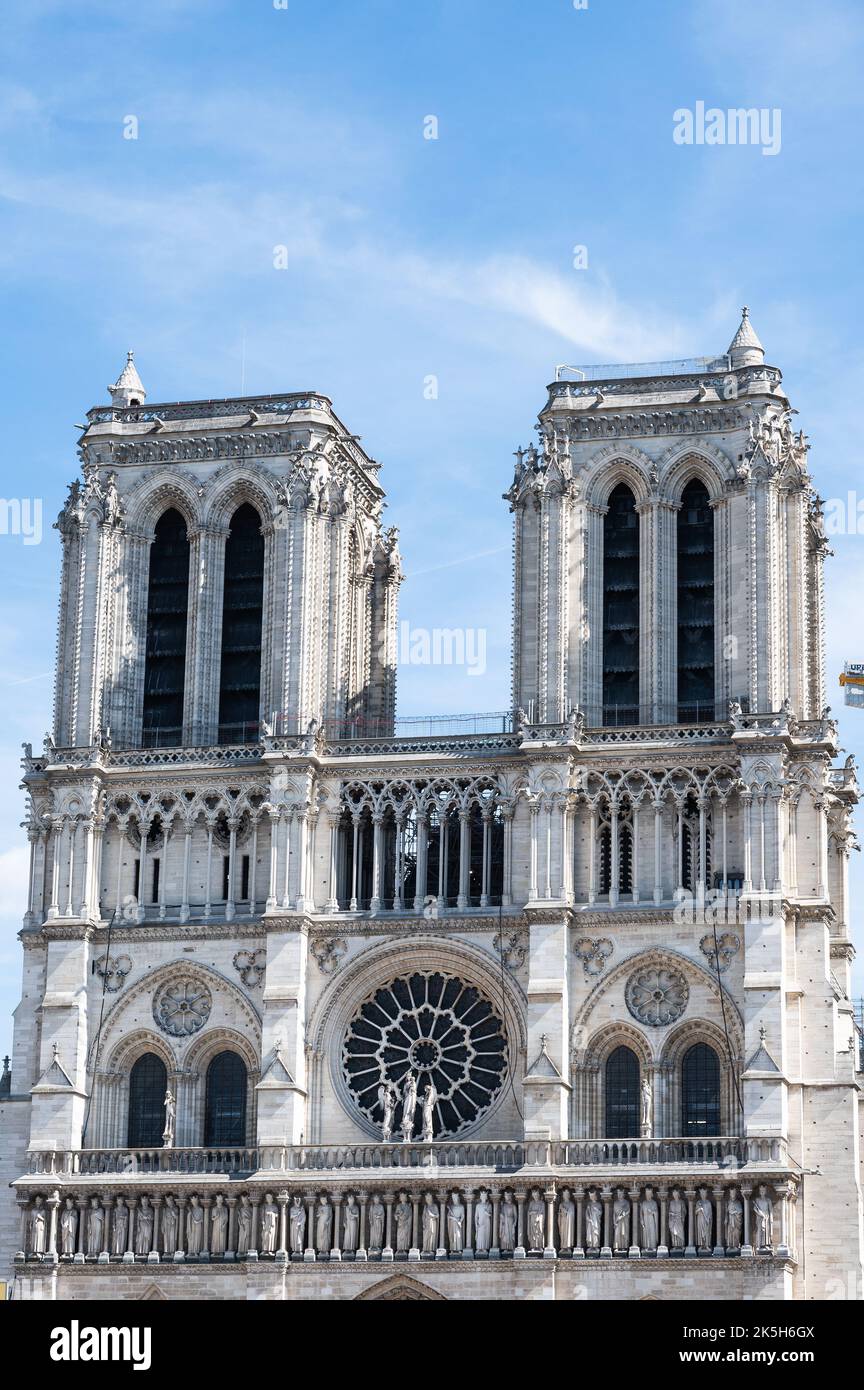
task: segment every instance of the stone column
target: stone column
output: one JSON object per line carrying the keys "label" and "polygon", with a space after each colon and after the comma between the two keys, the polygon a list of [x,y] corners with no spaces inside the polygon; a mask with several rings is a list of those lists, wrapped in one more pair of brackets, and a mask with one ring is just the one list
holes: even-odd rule
{"label": "stone column", "polygon": [[684,1189],[684,1195],[687,1202],[688,1216],[687,1232],[688,1242],[684,1252],[685,1258],[696,1258],[695,1235],[695,1216],[694,1212],[696,1193],[695,1188],[689,1187]]}
{"label": "stone column", "polygon": [[715,1203],[715,1239],[713,1251],[713,1256],[723,1256],[725,1252],[725,1231],[723,1217],[723,1203],[724,1191],[722,1186],[713,1186],[712,1193]]}
{"label": "stone column", "polygon": [[163,1199],[161,1195],[157,1194],[151,1198],[153,1209],[153,1225],[150,1251],[147,1257],[148,1263],[159,1263],[160,1225],[161,1211]]}
{"label": "stone column", "polygon": [[579,1187],[574,1189],[573,1194],[576,1206],[574,1241],[574,1248],[572,1252],[572,1259],[585,1259],[585,1253],[583,1242],[583,1218],[585,1193],[583,1188]]}
{"label": "stone column", "polygon": [[640,1213],[640,1189],[634,1186],[627,1192],[631,1205],[631,1244],[628,1252],[629,1258],[641,1258],[640,1233],[639,1221]]}
{"label": "stone column", "polygon": [[281,1262],[287,1262],[288,1258],[287,1223],[287,1211],[290,1195],[287,1190],[282,1190],[277,1193],[277,1201],[279,1208],[278,1246],[275,1257]]}
{"label": "stone column", "polygon": [[340,1221],[341,1203],[342,1199],[341,1194],[335,1193],[332,1198],[333,1217],[332,1232],[332,1243],[330,1253],[331,1260],[340,1261],[342,1257],[340,1241]]}
{"label": "stone column", "polygon": [[605,1184],[600,1191],[603,1208],[603,1245],[600,1252],[602,1258],[612,1258],[612,1188]]}
{"label": "stone column", "polygon": [[525,1209],[526,1195],[523,1191],[514,1193],[517,1206],[517,1240],[513,1258],[526,1258],[525,1241]]}
{"label": "stone column", "polygon": [[365,1241],[366,1227],[366,1217],[367,1195],[364,1191],[357,1192],[357,1199],[359,1207],[359,1235],[358,1246],[355,1256],[355,1260],[367,1260],[367,1253]]}
{"label": "stone column", "polygon": [[46,1252],[48,1261],[54,1264],[58,1263],[57,1238],[58,1212],[60,1205],[60,1199],[59,1190],[55,1190],[47,1200],[46,1205],[49,1213]]}
{"label": "stone column", "polygon": [[740,1189],[742,1198],[743,1214],[743,1243],[740,1253],[742,1257],[754,1257],[754,1252],[750,1236],[750,1220],[751,1216],[750,1201],[752,1193],[752,1186],[742,1186]]}
{"label": "stone column", "polygon": [[657,1254],[658,1258],[669,1255],[668,1242],[668,1227],[667,1222],[669,1191],[665,1186],[659,1189],[659,1225]]}
{"label": "stone column", "polygon": [[499,1235],[499,1212],[501,1197],[500,1189],[493,1188],[491,1193],[492,1209],[492,1222],[490,1252],[490,1258],[500,1258]]}
{"label": "stone column", "polygon": [[468,907],[469,887],[470,852],[470,823],[469,812],[465,807],[459,809],[459,826],[460,830],[459,853],[459,867],[457,908],[463,910]]}
{"label": "stone column", "polygon": [[392,1221],[393,1213],[394,1195],[388,1192],[384,1194],[385,1214],[385,1244],[381,1255],[382,1261],[392,1261],[394,1256],[392,1237]]}
{"label": "stone column", "polygon": [[428,871],[428,821],[424,813],[418,811],[417,822],[416,890],[414,901],[415,912],[421,913],[425,905]]}
{"label": "stone column", "polygon": [[663,801],[656,798],[653,803],[654,815],[654,900],[655,904],[660,904],[663,899],[662,876],[662,831]]}
{"label": "stone column", "polygon": [[184,829],[183,867],[182,896],[180,914],[181,923],[188,921],[190,916],[190,887],[189,883],[190,873],[191,846],[193,831],[193,823],[185,822]]}
{"label": "stone column", "polygon": [[543,1253],[544,1258],[556,1258],[555,1208],[556,1188],[551,1186],[543,1192],[546,1203],[546,1243]]}

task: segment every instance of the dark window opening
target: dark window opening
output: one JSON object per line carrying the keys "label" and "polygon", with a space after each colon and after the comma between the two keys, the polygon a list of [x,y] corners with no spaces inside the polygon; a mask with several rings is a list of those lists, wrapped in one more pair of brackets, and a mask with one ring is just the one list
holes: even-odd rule
{"label": "dark window opening", "polygon": [[136,858],[134,862],[134,882],[133,895],[137,901],[138,900],[140,887],[140,875],[141,863],[140,858]]}
{"label": "dark window opening", "polygon": [[704,722],[715,718],[714,531],[714,519],[707,488],[700,480],[694,479],[685,487],[677,522],[677,626],[678,722]]}
{"label": "dark window opening", "polygon": [[159,899],[160,873],[160,858],[154,858],[152,862],[152,878],[151,903],[158,903]]}
{"label": "dark window opening", "polygon": [[717,1053],[708,1044],[700,1043],[691,1047],[685,1054],[682,1064],[682,1133],[686,1136],[717,1136],[720,1132],[720,1068]]}
{"label": "dark window opening", "polygon": [[189,570],[189,547],[185,520],[175,509],[170,509],[158,520],[150,553],[142,740],[144,746],[163,747],[178,745],[182,742]]}
{"label": "dark window opening", "polygon": [[627,725],[637,723],[639,718],[639,612],[640,554],[639,521],[632,492],[625,484],[619,484],[611,493],[604,521],[603,564],[603,725]]}
{"label": "dark window opening", "polygon": [[243,1146],[246,1141],[247,1073],[243,1061],[236,1053],[225,1051],[217,1055],[208,1066],[206,1081],[204,1146]]}
{"label": "dark window opening", "polygon": [[616,1048],[610,1055],[606,1063],[605,1080],[605,1138],[635,1138],[639,1136],[640,1126],[640,1070],[638,1058],[630,1048],[623,1045]]}
{"label": "dark window opening", "polygon": [[252,505],[244,504],[232,517],[225,553],[220,679],[219,743],[238,743],[255,742],[259,733],[263,600],[264,548],[260,518]]}
{"label": "dark window opening", "polygon": [[164,1062],[156,1054],[146,1053],[136,1060],[130,1072],[127,1144],[129,1148],[148,1148],[161,1146],[165,1121],[164,1100],[167,1089],[167,1070]]}
{"label": "dark window opening", "polygon": [[230,856],[223,856],[222,875],[222,898],[227,901],[229,896],[230,880]]}
{"label": "dark window opening", "polygon": [[248,901],[250,894],[250,855],[243,855],[241,863],[241,892],[240,896],[242,901]]}

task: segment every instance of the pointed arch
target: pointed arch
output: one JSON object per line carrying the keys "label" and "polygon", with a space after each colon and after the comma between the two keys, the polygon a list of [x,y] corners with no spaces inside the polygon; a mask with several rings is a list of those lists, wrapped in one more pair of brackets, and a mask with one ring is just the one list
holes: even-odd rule
{"label": "pointed arch", "polygon": [[218,725],[218,743],[244,743],[257,739],[259,730],[262,662],[265,549],[261,515],[250,502],[243,502],[232,515],[225,547]]}
{"label": "pointed arch", "polygon": [[150,549],[146,624],[144,686],[142,716],[142,742],[144,746],[167,747],[181,745],[183,735],[189,593],[190,553],[187,520],[174,505],[162,513],[155,525]]}
{"label": "pointed arch", "polygon": [[638,724],[640,703],[640,527],[635,495],[629,483],[620,481],[610,491],[603,521],[603,615],[602,619],[603,705],[602,724],[607,725]]}
{"label": "pointed arch", "polygon": [[356,1295],[355,1301],[447,1301],[446,1296],[427,1285],[406,1275],[394,1275],[375,1284]]}

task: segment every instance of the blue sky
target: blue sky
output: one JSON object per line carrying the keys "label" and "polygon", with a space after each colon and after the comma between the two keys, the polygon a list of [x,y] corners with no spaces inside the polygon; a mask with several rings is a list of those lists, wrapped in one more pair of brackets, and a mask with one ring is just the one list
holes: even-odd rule
{"label": "blue sky", "polygon": [[[130,346],[152,401],[317,387],[378,460],[406,560],[401,615],[415,625],[487,629],[487,673],[408,667],[399,672],[400,713],[504,709],[509,689],[510,524],[505,502],[515,447],[528,442],[556,362],[631,361],[724,351],[746,301],[771,362],[779,366],[812,444],[811,465],[825,497],[860,488],[859,401],[862,365],[860,252],[864,12],[856,3],[593,0],[581,11],[569,0],[327,0],[146,0],[6,0],[0,39],[0,230],[2,497],[42,498],[45,534],[39,546],[1,535],[0,779],[8,791],[0,807],[0,1046],[7,1050],[21,967],[17,938],[27,870],[17,780],[21,741],[39,743],[50,724],[59,552],[52,523],[76,468],[74,423],[105,396]],[[828,572],[830,701],[840,707],[836,676],[843,659],[863,659],[864,534],[836,537]],[[672,112],[697,103],[780,109],[782,149],[772,158],[756,147],[675,145]],[[864,711],[840,715],[845,749],[864,754]],[[573,268],[573,246],[587,246],[588,269]],[[274,246],[288,247],[287,269],[274,269]],[[438,118],[438,140],[422,138],[427,116]],[[123,139],[127,116],[137,117],[138,139]],[[427,376],[438,377],[438,399],[423,395]],[[857,854],[852,863],[861,901],[864,879]]]}

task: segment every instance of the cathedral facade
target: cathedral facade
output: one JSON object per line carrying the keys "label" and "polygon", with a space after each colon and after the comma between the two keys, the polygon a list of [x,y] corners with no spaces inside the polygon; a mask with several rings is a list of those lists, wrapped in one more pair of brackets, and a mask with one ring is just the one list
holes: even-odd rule
{"label": "cathedral facade", "polygon": [[317,393],[149,405],[131,355],[106,405],[90,410],[80,444],[82,467],[57,524],[63,551],[53,732],[23,759],[31,866],[13,1057],[4,1074],[0,1253],[16,1297],[47,1299],[754,1299],[861,1298],[861,1174],[847,867],[858,784],[824,700],[822,570],[827,547],[804,438],[746,312],[726,355],[685,363],[557,374],[539,418],[539,445],[519,450],[507,497],[513,516],[513,678],[510,716],[408,735],[395,717],[396,616],[401,570],[396,531],[383,528],[379,467]]}

